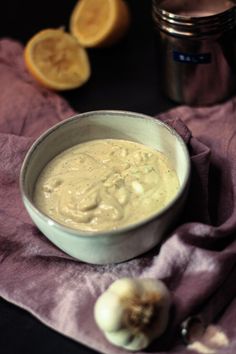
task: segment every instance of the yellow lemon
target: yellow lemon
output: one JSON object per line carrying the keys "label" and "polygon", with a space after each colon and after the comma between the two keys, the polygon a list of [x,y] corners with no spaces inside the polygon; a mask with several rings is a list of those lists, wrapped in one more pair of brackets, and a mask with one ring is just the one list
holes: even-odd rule
{"label": "yellow lemon", "polygon": [[24,55],[26,66],[33,77],[43,85],[51,89],[58,90],[66,90],[79,87],[89,79],[90,75],[90,65],[88,56],[86,51],[71,34],[66,33],[61,29],[46,29],[39,32],[29,40],[25,48]]}
{"label": "yellow lemon", "polygon": [[85,47],[92,47],[107,46],[115,43],[126,33],[130,23],[130,12],[127,3],[122,0],[79,0],[76,5],[72,13],[70,20],[70,31],[78,40],[81,45]]}

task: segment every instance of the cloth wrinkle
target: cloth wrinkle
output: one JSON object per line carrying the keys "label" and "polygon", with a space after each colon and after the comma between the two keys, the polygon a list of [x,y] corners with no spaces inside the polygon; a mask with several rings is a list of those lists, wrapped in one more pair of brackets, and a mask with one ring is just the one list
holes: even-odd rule
{"label": "cloth wrinkle", "polygon": [[[180,134],[188,147],[191,161],[191,178],[189,192],[184,210],[172,230],[162,243],[147,253],[136,258],[120,264],[98,265],[85,264],[70,257],[51,243],[32,223],[23,205],[19,189],[19,174],[23,159],[33,141],[45,130],[76,113],[62,97],[38,85],[28,73],[24,65],[22,44],[10,39],[1,39],[0,44],[0,74],[1,78],[0,103],[0,194],[1,201],[0,212],[0,296],[31,313],[43,323],[64,335],[105,354],[123,354],[127,352],[108,343],[96,325],[93,316],[93,309],[96,299],[114,280],[124,277],[158,278],[163,280],[171,291],[173,301],[171,317],[168,329],[163,337],[152,344],[149,351],[155,354],[186,354],[190,352],[180,340],[178,331],[182,320],[200,311],[204,313],[208,321],[217,323],[229,337],[229,345],[218,352],[222,354],[235,354],[236,346],[236,331],[234,331],[236,314],[236,301],[232,301],[236,294],[235,277],[236,255],[236,159],[236,136],[235,132],[236,96],[224,103],[210,107],[193,108],[182,105],[156,117],[168,124]],[[227,297],[224,293],[224,285],[227,289]],[[145,354],[144,350],[137,354]]]}
{"label": "cloth wrinkle", "polygon": [[180,285],[182,278],[183,280],[184,275],[188,268],[189,263],[190,263],[195,251],[196,250],[192,247],[189,253],[188,252],[188,257],[186,257],[186,263],[183,264],[178,275],[175,274],[173,278],[172,277],[172,282],[169,287],[172,292]]}

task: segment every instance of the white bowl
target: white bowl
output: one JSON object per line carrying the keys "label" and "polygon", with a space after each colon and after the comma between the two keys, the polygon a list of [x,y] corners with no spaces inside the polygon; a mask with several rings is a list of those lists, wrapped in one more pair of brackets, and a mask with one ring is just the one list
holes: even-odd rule
{"label": "white bowl", "polygon": [[[56,125],[48,130],[37,139],[28,152],[23,163],[20,176],[20,187],[24,204],[33,221],[47,238],[66,253],[79,260],[90,263],[97,264],[115,263],[125,261],[148,251],[160,242],[169,229],[182,209],[185,201],[188,189],[190,172],[190,160],[186,146],[181,137],[171,128],[159,120],[141,114],[123,111],[108,111],[96,111],[79,114]],[[65,226],[52,219],[37,209],[33,201],[33,195],[36,181],[43,168],[54,157],[66,149],[77,144],[91,140],[104,138],[124,139],[141,143],[161,151],[170,159],[179,179],[180,188],[175,197],[169,202],[167,206],[159,211],[154,215],[134,224],[113,231],[99,232],[88,232],[76,230]]]}

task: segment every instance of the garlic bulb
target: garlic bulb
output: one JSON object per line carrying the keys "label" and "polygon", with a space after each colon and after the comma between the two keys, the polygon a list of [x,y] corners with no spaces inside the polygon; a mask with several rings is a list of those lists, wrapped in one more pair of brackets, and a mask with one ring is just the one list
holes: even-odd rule
{"label": "garlic bulb", "polygon": [[128,350],[135,351],[146,348],[152,340],[160,336],[165,330],[167,326],[170,306],[170,294],[163,282],[153,279],[144,279],[124,278],[116,281],[97,299],[94,309],[95,320],[100,329],[104,332],[106,338],[113,344],[124,348]]}

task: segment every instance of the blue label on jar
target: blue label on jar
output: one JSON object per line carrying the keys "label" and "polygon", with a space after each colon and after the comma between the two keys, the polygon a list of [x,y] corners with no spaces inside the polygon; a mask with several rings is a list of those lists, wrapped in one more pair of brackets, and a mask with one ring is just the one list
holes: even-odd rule
{"label": "blue label on jar", "polygon": [[173,57],[174,61],[185,63],[196,64],[206,64],[211,63],[211,53],[192,54],[175,51],[173,51]]}

